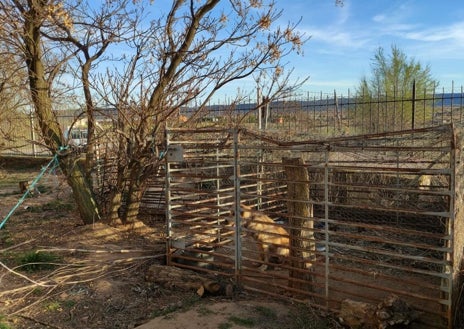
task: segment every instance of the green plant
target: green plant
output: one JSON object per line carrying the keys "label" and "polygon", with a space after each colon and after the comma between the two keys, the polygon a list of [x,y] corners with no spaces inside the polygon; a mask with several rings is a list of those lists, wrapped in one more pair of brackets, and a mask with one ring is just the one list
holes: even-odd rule
{"label": "green plant", "polygon": [[57,301],[52,301],[45,306],[48,311],[61,311],[62,309],[61,304]]}
{"label": "green plant", "polygon": [[0,329],[12,329],[14,328],[9,325],[9,324],[1,322],[0,323]]}
{"label": "green plant", "polygon": [[51,253],[43,252],[38,252],[32,251],[28,252],[21,256],[19,260],[21,265],[20,269],[24,271],[30,272],[34,272],[42,270],[49,270],[54,268],[57,266],[55,263],[61,260],[57,255]]}
{"label": "green plant", "polygon": [[223,323],[219,324],[218,329],[228,329],[232,328],[233,324],[226,322],[227,323]]}
{"label": "green plant", "polygon": [[0,329],[13,329],[13,327],[12,327],[6,322],[6,318],[2,315],[0,315]]}
{"label": "green plant", "polygon": [[63,306],[67,308],[71,308],[76,305],[76,301],[72,300],[66,300],[62,302]]}
{"label": "green plant", "polygon": [[214,312],[206,307],[204,306],[200,306],[197,311],[197,313],[201,316],[205,316],[209,315],[214,314]]}
{"label": "green plant", "polygon": [[256,320],[251,318],[241,318],[236,316],[232,316],[227,319],[237,325],[251,328],[255,326],[256,324]]}
{"label": "green plant", "polygon": [[37,190],[41,193],[46,193],[50,191],[51,189],[51,188],[44,185],[37,185]]}
{"label": "green plant", "polygon": [[69,309],[76,305],[76,301],[72,300],[53,300],[55,301],[51,301],[45,305],[46,310],[51,311],[63,311],[63,309]]}
{"label": "green plant", "polygon": [[6,230],[0,230],[0,241],[1,245],[8,247],[13,245],[13,240],[10,233]]}
{"label": "green plant", "polygon": [[277,319],[277,315],[273,309],[263,306],[256,306],[255,309],[258,314],[263,317],[269,319]]}
{"label": "green plant", "polygon": [[32,289],[31,294],[35,296],[40,296],[44,293],[44,289],[41,287],[36,287]]}
{"label": "green plant", "polygon": [[73,209],[74,208],[73,204],[68,202],[64,202],[60,200],[54,200],[45,204],[41,207],[43,211],[44,210],[63,211],[68,211]]}
{"label": "green plant", "polygon": [[28,206],[25,210],[25,211],[33,213],[41,213],[44,211],[53,211],[59,216],[60,212],[73,210],[74,209],[74,205],[70,202],[66,202],[61,200],[53,200],[42,205],[32,206]]}

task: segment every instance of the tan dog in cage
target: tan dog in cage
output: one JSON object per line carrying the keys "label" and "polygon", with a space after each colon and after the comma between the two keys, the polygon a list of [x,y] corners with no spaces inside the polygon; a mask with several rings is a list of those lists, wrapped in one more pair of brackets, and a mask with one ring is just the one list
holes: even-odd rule
{"label": "tan dog in cage", "polygon": [[260,266],[260,271],[265,271],[268,267],[269,262],[272,261],[279,264],[284,262],[289,255],[290,238],[288,232],[282,227],[277,224],[268,216],[262,212],[253,209],[249,206],[245,205],[241,205],[240,208],[243,227],[251,231],[246,233],[253,237],[257,244],[261,254],[261,260],[265,263]]}

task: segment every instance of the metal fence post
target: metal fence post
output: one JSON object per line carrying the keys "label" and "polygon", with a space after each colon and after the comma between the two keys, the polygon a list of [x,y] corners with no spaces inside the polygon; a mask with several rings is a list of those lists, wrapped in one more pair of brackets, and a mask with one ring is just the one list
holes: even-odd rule
{"label": "metal fence post", "polygon": [[413,80],[412,91],[412,129],[415,129],[415,109],[416,91],[416,82],[417,81]]}
{"label": "metal fence post", "polygon": [[241,201],[240,190],[240,178],[239,145],[239,133],[237,129],[234,129],[233,132],[234,141],[233,145],[234,151],[234,159],[233,157],[234,165],[234,200],[235,202],[234,207],[235,233],[234,237],[235,243],[235,279],[237,284],[240,284],[241,264],[241,228],[240,205]]}
{"label": "metal fence post", "polygon": [[32,153],[33,157],[36,157],[37,155],[35,140],[34,120],[33,114],[32,110],[30,113],[30,125],[31,133],[32,149]]}

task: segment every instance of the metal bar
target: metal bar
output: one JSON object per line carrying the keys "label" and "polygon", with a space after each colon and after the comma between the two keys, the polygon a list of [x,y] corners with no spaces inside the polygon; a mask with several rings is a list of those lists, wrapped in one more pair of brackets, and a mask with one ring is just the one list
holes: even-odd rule
{"label": "metal bar", "polygon": [[[165,192],[166,208],[165,212],[166,220],[166,249],[167,247],[166,254],[166,263],[168,266],[171,265],[172,235],[172,213],[171,202],[172,204],[171,195],[171,188],[170,184],[171,182],[171,178],[170,167],[171,165],[165,157],[166,176],[165,174]],[[165,134],[166,144],[166,149],[169,149],[170,143],[170,135],[167,128]]]}
{"label": "metal bar", "polygon": [[325,158],[324,175],[324,207],[325,233],[325,237],[324,241],[325,245],[325,250],[324,254],[325,262],[325,269],[324,267],[325,275],[325,307],[328,308],[329,306],[329,302],[330,294],[329,283],[330,269],[329,265],[330,261],[329,252],[330,251],[328,230],[329,228],[329,177],[329,163],[330,155],[327,150],[324,154]]}
{"label": "metal bar", "polygon": [[241,189],[240,179],[241,175],[240,164],[240,157],[239,146],[240,138],[238,130],[235,129],[233,132],[234,144],[234,189],[235,187],[234,196],[234,203],[235,237],[235,274],[236,282],[240,284],[242,260],[242,255],[241,251],[242,247],[241,242],[241,222],[240,211],[241,197],[240,193]]}

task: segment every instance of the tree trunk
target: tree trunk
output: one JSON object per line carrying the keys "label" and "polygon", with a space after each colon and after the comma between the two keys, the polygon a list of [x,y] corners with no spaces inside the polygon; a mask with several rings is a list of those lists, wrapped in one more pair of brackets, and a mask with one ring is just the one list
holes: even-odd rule
{"label": "tree trunk", "polygon": [[[31,95],[37,117],[44,141],[54,155],[64,151],[65,145],[62,130],[52,109],[52,102],[50,88],[50,83],[47,79],[46,69],[42,60],[43,55],[42,51],[41,28],[42,16],[46,6],[45,2],[35,2],[28,10],[23,12],[24,22],[24,33],[23,37],[24,47],[24,55],[28,69],[29,83]],[[59,158],[60,166],[67,178],[68,183],[72,189],[73,193],[81,218],[85,224],[92,223],[100,219],[98,207],[88,180],[85,179],[85,172],[75,154],[70,153]]]}
{"label": "tree trunk", "polygon": [[110,203],[108,211],[109,212],[104,214],[109,225],[116,225],[117,223],[120,219],[120,212],[122,205],[122,196],[121,192],[115,191],[110,195]]}
{"label": "tree trunk", "polygon": [[83,89],[86,106],[87,128],[87,143],[86,162],[84,168],[87,181],[93,186],[92,175],[92,170],[94,169],[95,163],[96,152],[98,148],[95,144],[96,143],[95,134],[96,123],[94,113],[94,106],[90,89],[90,82],[89,73],[92,62],[88,60],[82,67],[82,71],[81,80],[83,85]]}
{"label": "tree trunk", "polygon": [[311,268],[313,259],[315,254],[315,247],[313,227],[313,209],[309,201],[310,196],[309,191],[309,175],[302,158],[283,158],[282,161],[284,166],[287,182],[287,197],[289,201],[287,203],[290,226],[290,255],[292,258],[292,269],[289,274],[290,277],[289,282],[289,287],[311,290],[311,286],[302,283],[301,279],[309,283],[313,277],[306,271]]}
{"label": "tree trunk", "polygon": [[64,171],[66,174],[67,181],[72,190],[74,199],[75,201],[81,218],[85,224],[93,224],[101,219],[99,207],[94,197],[93,191],[89,181],[87,180],[83,166],[83,159],[78,159],[76,160],[61,161],[64,163]]}
{"label": "tree trunk", "polygon": [[125,195],[125,205],[124,210],[122,213],[121,220],[123,224],[127,224],[132,223],[136,221],[138,216],[141,202],[142,192],[141,188],[142,180],[141,182],[142,177],[143,165],[145,163],[144,159],[139,159],[139,161],[130,163],[128,168],[129,172],[128,173],[129,178],[126,182]]}
{"label": "tree trunk", "polygon": [[137,183],[132,183],[129,188],[127,193],[127,197],[126,204],[124,208],[124,212],[122,213],[121,220],[123,224],[128,224],[132,223],[136,221],[139,213],[142,193]]}

